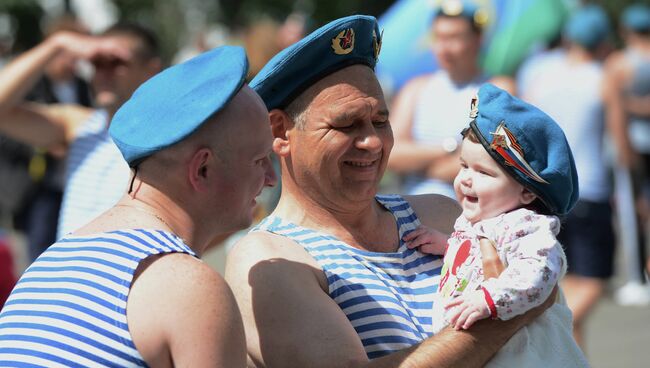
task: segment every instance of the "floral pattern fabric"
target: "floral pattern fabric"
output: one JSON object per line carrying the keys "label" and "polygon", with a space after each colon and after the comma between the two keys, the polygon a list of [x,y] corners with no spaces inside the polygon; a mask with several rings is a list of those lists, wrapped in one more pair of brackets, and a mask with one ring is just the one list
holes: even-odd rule
{"label": "floral pattern fabric", "polygon": [[[566,271],[566,260],[564,252],[556,237],[560,229],[558,217],[541,215],[527,209],[518,209],[490,219],[481,221],[473,225],[464,217],[460,215],[455,224],[455,230],[450,237],[445,255],[439,292],[443,300],[455,297],[467,290],[476,290],[482,288],[489,294],[490,301],[486,301],[491,308],[496,309],[496,318],[507,320],[523,313],[541,304],[548,298],[558,281]],[[493,241],[500,259],[506,268],[498,278],[484,280],[479,240],[482,236]]]}

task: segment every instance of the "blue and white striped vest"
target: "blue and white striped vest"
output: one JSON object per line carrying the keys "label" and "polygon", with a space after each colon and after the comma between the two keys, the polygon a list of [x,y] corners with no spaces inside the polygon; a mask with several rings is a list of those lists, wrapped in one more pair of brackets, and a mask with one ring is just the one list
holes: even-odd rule
{"label": "blue and white striped vest", "polygon": [[134,344],[127,324],[126,309],[127,299],[134,273],[140,261],[151,255],[175,252],[196,255],[181,239],[170,233],[156,230],[124,230],[83,236],[66,237],[49,247],[23,274],[0,313],[0,366],[93,367],[137,367],[146,365]]}
{"label": "blue and white striped vest", "polygon": [[[370,359],[374,359],[411,346],[432,335],[432,309],[434,297],[438,287],[442,262],[441,257],[424,254],[407,248],[401,240],[396,253],[369,252],[354,248],[332,236],[288,222],[276,216],[268,216],[252,231],[266,231],[289,238],[301,245],[318,263],[327,277],[330,295],[346,315],[358,334]],[[416,228],[421,223],[408,203],[398,195],[382,195],[375,198],[394,215],[400,238],[407,232]]]}

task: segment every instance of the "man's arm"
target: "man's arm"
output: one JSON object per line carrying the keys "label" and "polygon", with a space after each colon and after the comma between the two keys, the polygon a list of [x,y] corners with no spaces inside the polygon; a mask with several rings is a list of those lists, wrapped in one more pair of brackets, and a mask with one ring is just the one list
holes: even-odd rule
{"label": "man's arm", "polygon": [[498,350],[527,320],[515,319],[506,322],[498,321],[482,321],[468,331],[455,331],[448,329],[418,345],[376,360],[369,361],[357,334],[347,318],[334,301],[328,295],[325,277],[314,260],[297,244],[287,239],[267,233],[258,232],[249,234],[241,240],[229,254],[226,271],[226,279],[232,287],[244,320],[250,361],[258,367],[410,367],[479,367],[484,365]]}
{"label": "man's arm", "polygon": [[88,114],[89,110],[81,107],[63,107],[59,106],[49,107],[45,105],[34,103],[25,103],[24,99],[26,95],[43,75],[45,69],[49,62],[62,53],[70,53],[78,57],[88,59],[101,54],[118,55],[125,58],[129,57],[127,53],[116,45],[105,41],[100,41],[94,37],[65,32],[61,32],[50,37],[30,50],[22,54],[6,66],[0,72],[0,131],[16,139],[32,145],[47,148],[64,145],[70,141],[74,127],[80,114]]}
{"label": "man's arm", "polygon": [[310,257],[302,247],[290,240],[279,236],[260,232],[247,234],[229,253],[226,268],[226,279],[232,288],[242,313],[246,334],[249,358],[258,367],[360,367],[367,359],[361,342],[346,316],[324,290],[327,282],[315,261]]}
{"label": "man's arm", "polygon": [[619,165],[629,168],[633,167],[639,162],[638,155],[633,149],[630,142],[628,134],[627,115],[625,110],[623,94],[623,87],[627,77],[626,72],[628,68],[623,55],[620,53],[614,53],[607,59],[604,69],[604,77],[602,85],[602,93],[605,106],[605,111],[606,127],[614,142],[616,150],[616,154]]}
{"label": "man's arm", "polygon": [[186,254],[169,254],[154,259],[141,266],[144,270],[139,274],[130,291],[127,307],[128,325],[137,349],[150,366],[163,367],[167,366],[196,367],[246,367],[246,345],[243,324],[233,294],[223,278],[203,262]]}

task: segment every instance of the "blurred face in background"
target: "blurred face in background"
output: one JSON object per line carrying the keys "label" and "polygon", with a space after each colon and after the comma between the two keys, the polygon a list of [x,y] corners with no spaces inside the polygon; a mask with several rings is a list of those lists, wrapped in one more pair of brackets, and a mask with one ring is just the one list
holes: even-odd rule
{"label": "blurred face in background", "polygon": [[439,65],[442,69],[447,71],[452,75],[472,70],[476,67],[480,50],[481,38],[480,34],[473,30],[469,20],[462,17],[458,17],[438,16],[433,23],[432,29],[434,41],[433,50]]}
{"label": "blurred face in background", "polygon": [[91,61],[96,70],[92,82],[93,90],[95,94],[95,100],[98,107],[105,108],[113,113],[124,103],[141,84],[161,70],[162,64],[160,59],[156,57],[152,58],[146,58],[141,51],[140,41],[136,38],[125,34],[113,34],[102,36],[122,46],[130,51],[131,57],[129,60],[125,60],[113,57],[105,57],[97,59]]}

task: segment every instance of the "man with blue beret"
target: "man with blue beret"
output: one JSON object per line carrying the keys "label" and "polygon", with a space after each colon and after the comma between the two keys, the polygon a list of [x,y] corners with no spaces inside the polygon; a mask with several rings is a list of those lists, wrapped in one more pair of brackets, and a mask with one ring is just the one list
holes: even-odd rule
{"label": "man with blue beret", "polygon": [[[354,15],[332,21],[276,55],[250,83],[267,104],[274,138],[273,151],[281,158],[282,194],[276,210],[240,241],[229,254],[225,277],[232,287],[244,320],[250,365],[260,367],[397,367],[482,366],[533,315],[507,322],[485,321],[468,332],[446,330],[432,337],[432,307],[442,265],[440,257],[408,249],[401,237],[422,224],[449,234],[460,211],[457,202],[440,195],[409,196],[377,195],[378,184],[384,172],[393,142],[387,107],[374,71],[381,45],[381,33],[373,16]],[[485,260],[498,258],[493,250]]]}
{"label": "man with blue beret", "polygon": [[[433,8],[431,26],[432,50],[438,66],[438,70],[414,78],[405,85],[396,96],[391,107],[391,118],[395,139],[395,145],[388,164],[388,168],[402,177],[405,194],[439,193],[454,198],[453,180],[458,170],[458,150],[460,139],[458,132],[466,125],[466,116],[467,102],[471,99],[481,85],[490,79],[481,68],[479,61],[483,31],[489,19],[485,8],[478,5],[478,0],[444,0],[436,2],[440,5]],[[505,88],[503,77],[498,83],[494,79],[490,81]]]}
{"label": "man with blue beret", "polygon": [[569,268],[566,275],[562,280],[561,285],[568,304],[573,313],[574,337],[584,347],[583,327],[593,309],[604,293],[607,281],[613,275],[615,238],[612,222],[611,194],[613,190],[604,147],[605,123],[603,92],[605,88],[602,61],[611,49],[609,42],[610,28],[608,16],[600,6],[592,4],[577,8],[567,21],[563,31],[564,45],[559,49],[540,55],[539,60],[525,87],[520,90],[521,97],[550,115],[562,128],[572,149],[576,164],[580,186],[580,197],[575,209],[564,218],[562,230],[557,237],[564,246]]}
{"label": "man with blue beret", "polygon": [[274,185],[276,180],[269,157],[272,141],[268,115],[261,98],[243,82],[249,68],[245,52],[241,47],[222,47],[204,53],[184,63],[168,68],[144,83],[116,113],[110,125],[110,134],[133,173],[129,190],[117,204],[88,224],[49,247],[22,276],[0,315],[0,361],[48,366],[197,366],[242,367],[246,365],[245,337],[241,317],[231,291],[221,276],[196,258],[222,234],[247,227],[252,221],[255,198],[265,186]]}
{"label": "man with blue beret", "polygon": [[629,276],[628,282],[616,293],[616,298],[619,303],[626,305],[650,305],[650,288],[646,281],[650,271],[650,260],[647,256],[646,247],[646,231],[650,215],[650,7],[646,4],[636,3],[625,8],[620,19],[622,37],[625,43],[624,49],[612,53],[605,62],[605,101],[607,124],[613,141],[616,154],[615,180],[616,198],[620,232],[620,243],[624,252]]}

